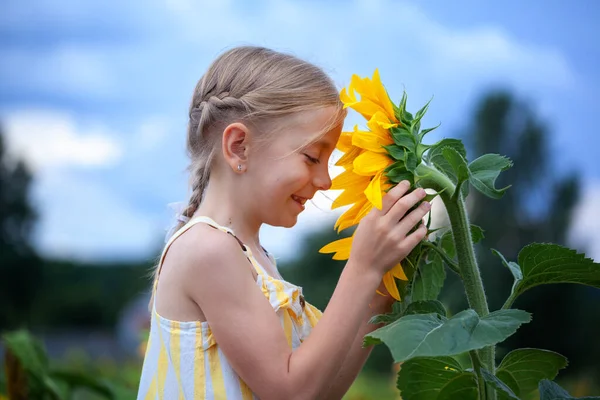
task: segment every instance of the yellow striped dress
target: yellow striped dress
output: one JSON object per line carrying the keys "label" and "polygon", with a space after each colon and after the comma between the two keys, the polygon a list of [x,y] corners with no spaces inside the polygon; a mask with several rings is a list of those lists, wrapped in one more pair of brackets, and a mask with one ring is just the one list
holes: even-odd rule
{"label": "yellow striped dress", "polygon": [[[153,303],[150,332],[143,366],[137,399],[163,399],[167,400],[190,399],[212,399],[217,400],[256,399],[251,390],[232,368],[213,336],[208,322],[193,321],[183,322],[166,319],[158,314]],[[182,234],[197,223],[205,223],[235,237],[241,245],[242,250],[257,272],[256,284],[268,300],[279,318],[290,348],[294,351],[305,340],[322,315],[318,309],[303,300],[302,288],[285,281],[271,277],[257,261],[248,247],[243,244],[229,228],[221,226],[208,217],[195,217],[175,233],[166,244],[159,262],[159,273],[167,251],[172,243]],[[157,279],[152,290],[156,291]]]}

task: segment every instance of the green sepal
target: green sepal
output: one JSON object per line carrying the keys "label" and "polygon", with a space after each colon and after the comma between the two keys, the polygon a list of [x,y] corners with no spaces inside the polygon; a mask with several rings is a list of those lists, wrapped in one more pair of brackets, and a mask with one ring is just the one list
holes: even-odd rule
{"label": "green sepal", "polygon": [[419,142],[422,141],[423,137],[428,133],[438,128],[441,124],[441,123],[436,126],[431,128],[429,128],[425,129],[420,132],[419,137]]}
{"label": "green sepal", "polygon": [[405,148],[400,147],[395,144],[391,144],[393,145],[387,145],[383,146],[387,152],[394,160],[399,161],[404,161],[406,157],[405,153],[407,152]]}

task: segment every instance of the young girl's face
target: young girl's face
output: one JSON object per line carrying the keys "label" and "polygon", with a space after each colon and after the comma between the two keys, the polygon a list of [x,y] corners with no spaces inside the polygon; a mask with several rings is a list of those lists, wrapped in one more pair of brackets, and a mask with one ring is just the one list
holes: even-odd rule
{"label": "young girl's face", "polygon": [[[247,173],[254,183],[249,190],[253,192],[252,198],[257,201],[255,208],[264,223],[275,226],[292,227],[297,221],[298,215],[304,210],[306,201],[310,200],[318,190],[328,190],[332,184],[328,169],[329,159],[334,149],[341,132],[341,122],[333,127],[331,122],[338,112],[333,106],[300,113],[289,119],[273,137],[272,141],[255,153],[249,161]],[[324,135],[324,130],[330,128]]]}

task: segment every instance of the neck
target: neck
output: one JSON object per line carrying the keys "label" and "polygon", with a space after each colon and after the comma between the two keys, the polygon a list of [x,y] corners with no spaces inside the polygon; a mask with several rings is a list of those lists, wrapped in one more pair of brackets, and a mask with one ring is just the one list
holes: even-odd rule
{"label": "neck", "polygon": [[223,195],[235,192],[223,180],[217,179],[211,179],[205,190],[203,201],[193,216],[205,216],[209,217],[219,224],[232,229],[238,238],[248,245],[260,248],[259,231],[262,222],[256,219],[253,219],[254,215],[248,208],[248,204],[244,202],[244,196]]}

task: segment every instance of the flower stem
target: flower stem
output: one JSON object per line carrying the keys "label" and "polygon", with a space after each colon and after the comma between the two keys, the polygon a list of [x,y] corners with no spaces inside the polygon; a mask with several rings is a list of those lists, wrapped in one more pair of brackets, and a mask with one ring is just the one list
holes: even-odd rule
{"label": "flower stem", "polygon": [[[468,301],[471,308],[475,310],[480,317],[486,317],[489,313],[488,306],[483,284],[475,255],[471,234],[469,221],[464,201],[461,195],[453,200],[451,193],[442,193],[441,197],[444,202],[450,220],[457,256],[458,263],[463,281]],[[485,368],[494,373],[495,368],[494,359],[494,348],[491,346],[480,350],[481,359]]]}
{"label": "flower stem", "polygon": [[468,352],[471,359],[474,372],[477,378],[479,395],[479,400],[486,400],[487,398],[486,385],[485,381],[481,372],[481,361],[478,354],[475,350],[473,350]]}

